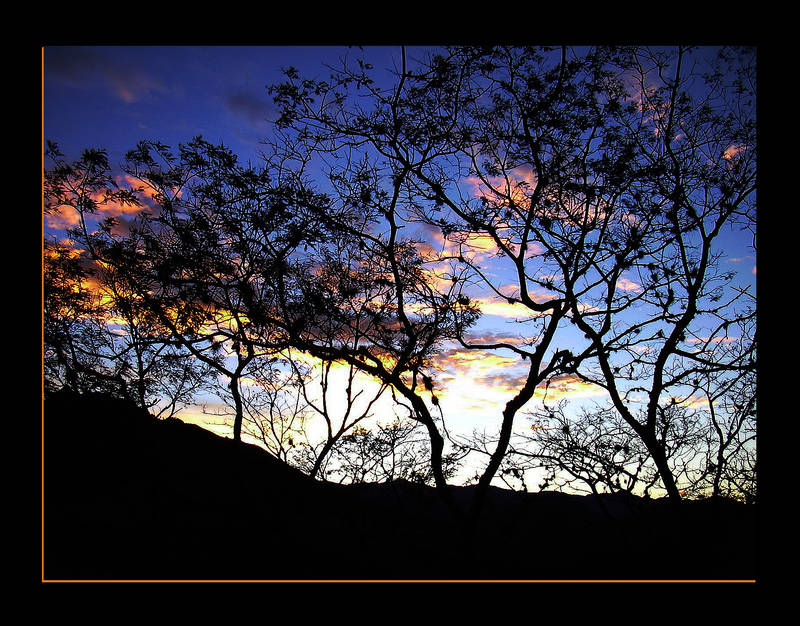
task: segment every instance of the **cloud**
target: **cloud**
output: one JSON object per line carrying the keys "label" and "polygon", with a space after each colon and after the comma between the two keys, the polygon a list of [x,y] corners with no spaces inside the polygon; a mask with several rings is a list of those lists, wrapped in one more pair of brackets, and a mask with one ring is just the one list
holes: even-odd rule
{"label": "cloud", "polygon": [[511,319],[516,319],[525,318],[538,315],[536,312],[532,311],[518,301],[510,302],[488,297],[476,298],[472,299],[472,303],[477,304],[481,312],[486,315],[491,315]]}
{"label": "cloud", "polygon": [[460,255],[473,262],[478,262],[488,257],[495,256],[499,250],[495,241],[490,235],[483,233],[454,233],[445,238],[439,230],[431,232],[435,243],[441,251],[442,255],[456,256]]}
{"label": "cloud", "polygon": [[[503,300],[497,297],[479,297],[475,298],[471,298],[471,303],[478,306],[482,314],[487,315],[491,315],[508,319],[528,319],[536,317],[540,317],[545,314],[530,309],[517,299]],[[540,292],[528,293],[534,302],[541,303],[545,302],[552,298],[552,294],[544,291]]]}
{"label": "cloud", "polygon": [[633,292],[641,290],[641,286],[638,284],[624,277],[620,277],[616,284],[617,289],[627,292]]}
{"label": "cloud", "polygon": [[44,55],[46,77],[75,88],[86,89],[97,87],[108,89],[120,100],[128,104],[136,102],[156,93],[164,93],[169,90],[162,81],[144,72],[132,65],[106,56],[99,50],[80,47],[62,46],[46,47]]}
{"label": "cloud", "polygon": [[678,403],[679,405],[689,409],[704,410],[709,410],[710,406],[708,398],[704,396],[689,396]]}
{"label": "cloud", "polygon": [[739,145],[731,145],[725,150],[723,154],[723,158],[730,161],[740,153],[747,150],[747,146]]}
{"label": "cloud", "polygon": [[[726,262],[734,263],[738,263],[746,261],[755,261],[754,256],[750,255],[739,257],[729,257]],[[753,275],[757,275],[757,266],[754,264],[752,267],[751,272]]]}
{"label": "cloud", "polygon": [[434,360],[434,365],[439,371],[435,377],[435,386],[436,394],[444,407],[446,413],[464,418],[468,415],[477,416],[497,415],[503,406],[524,384],[528,369],[520,358],[503,356],[487,350],[472,350],[455,347],[439,354]]}
{"label": "cloud", "polygon": [[489,344],[504,343],[512,345],[530,345],[535,342],[536,338],[527,338],[506,333],[492,332],[487,332],[480,335],[471,335],[466,338],[467,343],[474,344]]}
{"label": "cloud", "polygon": [[528,373],[511,373],[509,372],[490,375],[475,379],[474,383],[479,386],[488,387],[496,391],[509,392],[516,392],[523,387],[528,377]]}
{"label": "cloud", "polygon": [[261,97],[251,93],[239,91],[228,95],[224,103],[227,110],[235,116],[246,121],[250,125],[254,127],[264,127],[269,117],[274,113],[274,109],[269,101]]}
{"label": "cloud", "polygon": [[[136,195],[142,201],[143,205],[125,204],[114,201],[107,202],[98,206],[98,212],[103,216],[109,216],[114,217],[134,215],[140,212],[146,208],[154,208],[152,201],[156,195],[155,190],[143,184],[129,175],[116,176],[116,182],[119,187],[123,189],[136,190]],[[100,200],[103,194],[98,194],[95,200]]]}
{"label": "cloud", "polygon": [[526,206],[528,199],[526,191],[536,187],[536,175],[530,167],[522,166],[509,171],[507,178],[502,176],[479,178],[474,176],[465,178],[465,182],[472,186],[473,196],[477,198],[484,197],[491,201],[503,201],[509,198],[516,204]]}
{"label": "cloud", "polygon": [[573,399],[576,398],[583,398],[604,395],[605,391],[600,387],[591,383],[588,383],[573,375],[566,374],[566,375],[557,376],[550,379],[549,384],[544,383],[539,386],[533,397],[543,400],[553,401],[563,398]]}
{"label": "cloud", "polygon": [[731,343],[739,340],[739,337],[720,336],[711,338],[707,337],[698,337],[690,338],[685,341],[688,343]]}
{"label": "cloud", "polygon": [[80,222],[80,217],[78,213],[70,207],[63,206],[58,208],[58,212],[48,214],[44,216],[46,227],[57,230],[65,230],[77,226]]}
{"label": "cloud", "polygon": [[468,371],[485,371],[493,369],[518,365],[521,359],[515,357],[508,357],[495,354],[493,351],[455,347],[440,353],[435,357],[434,362],[437,367],[457,373],[464,373]]}
{"label": "cloud", "polygon": [[426,261],[436,261],[439,256],[439,251],[427,242],[417,242],[416,245],[417,250],[422,258]]}
{"label": "cloud", "polygon": [[[125,204],[112,200],[104,202],[104,192],[96,191],[90,196],[97,204],[97,212],[96,217],[102,220],[107,217],[116,217],[118,223],[112,232],[123,235],[128,232],[129,217],[134,216],[146,208],[155,209],[152,200],[156,194],[153,189],[145,187],[135,193],[143,203],[141,205]],[[78,226],[80,222],[80,217],[77,211],[69,206],[63,205],[58,207],[56,212],[45,216],[45,223],[48,228],[56,230],[64,230]],[[116,176],[116,183],[122,189],[138,189],[142,184],[128,175]]]}
{"label": "cloud", "polygon": [[135,70],[131,72],[128,71],[107,75],[107,79],[118,98],[127,104],[131,104],[147,97],[152,92],[166,92],[167,90],[164,84],[157,80],[141,72]]}

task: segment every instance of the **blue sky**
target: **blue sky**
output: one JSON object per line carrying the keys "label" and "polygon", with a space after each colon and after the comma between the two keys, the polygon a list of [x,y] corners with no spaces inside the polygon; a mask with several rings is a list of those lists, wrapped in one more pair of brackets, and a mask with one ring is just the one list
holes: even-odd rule
{"label": "blue sky", "polygon": [[[160,47],[56,47],[44,48],[44,138],[58,142],[67,156],[85,147],[106,147],[112,159],[120,157],[142,139],[154,139],[173,146],[199,135],[214,143],[225,143],[244,160],[258,155],[258,141],[268,134],[267,119],[274,117],[274,108],[265,85],[279,82],[283,67],[294,66],[305,74],[325,79],[328,74],[322,63],[336,65],[340,56],[354,52],[346,47],[301,46],[291,47],[223,47]],[[366,49],[366,57],[376,68],[391,67],[394,60],[400,60],[400,48],[377,47]]]}

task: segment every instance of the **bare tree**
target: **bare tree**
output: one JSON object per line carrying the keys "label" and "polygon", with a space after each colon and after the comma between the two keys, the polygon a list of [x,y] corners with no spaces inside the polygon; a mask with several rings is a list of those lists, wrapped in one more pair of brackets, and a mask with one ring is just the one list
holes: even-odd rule
{"label": "bare tree", "polygon": [[302,445],[311,416],[300,389],[296,375],[284,359],[262,359],[255,361],[246,374],[247,383],[242,390],[244,413],[243,431],[258,441],[277,458],[288,464],[295,465],[293,461],[297,448]]}
{"label": "bare tree", "polygon": [[[374,417],[373,408],[375,404],[387,391],[387,386],[384,382],[376,385],[377,389],[367,389],[364,384],[359,385],[357,378],[358,371],[353,364],[344,365],[344,380],[337,380],[331,377],[331,370],[334,365],[331,361],[320,363],[318,375],[302,371],[298,363],[292,359],[291,363],[299,384],[301,395],[311,413],[324,421],[325,435],[320,446],[308,447],[314,460],[308,474],[313,477],[325,477],[328,455],[340,439],[366,420]],[[316,381],[319,386],[319,391],[310,388]]]}
{"label": "bare tree", "polygon": [[[435,485],[435,479],[430,462],[430,442],[423,426],[417,420],[398,417],[393,421],[368,427],[357,426],[341,437],[331,449],[330,458],[326,467],[326,475],[329,480],[351,484],[369,482],[388,482],[403,480],[418,484]],[[457,453],[447,453],[442,461],[444,478],[450,479],[457,470],[462,456]]]}

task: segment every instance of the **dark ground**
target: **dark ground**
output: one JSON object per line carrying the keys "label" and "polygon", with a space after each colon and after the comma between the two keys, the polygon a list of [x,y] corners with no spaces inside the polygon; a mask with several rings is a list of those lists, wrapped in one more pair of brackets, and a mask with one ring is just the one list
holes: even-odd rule
{"label": "dark ground", "polygon": [[[757,578],[756,508],[728,501],[683,502],[677,510],[664,500],[630,500],[610,496],[601,504],[597,498],[556,493],[521,494],[495,488],[480,519],[473,526],[455,522],[434,489],[405,482],[348,486],[319,483],[280,463],[258,447],[234,442],[178,420],[156,421],[137,408],[111,398],[56,395],[44,403],[44,580],[552,580],[556,579],[647,580],[736,580]],[[472,488],[453,488],[455,497],[466,505]]]}

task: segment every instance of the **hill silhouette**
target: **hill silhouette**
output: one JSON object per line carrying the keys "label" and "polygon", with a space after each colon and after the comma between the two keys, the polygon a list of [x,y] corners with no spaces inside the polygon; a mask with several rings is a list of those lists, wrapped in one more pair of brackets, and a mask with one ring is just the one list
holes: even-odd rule
{"label": "hill silhouette", "polygon": [[[433,488],[401,481],[347,486],[315,481],[280,462],[259,447],[237,442],[175,419],[159,421],[137,407],[109,397],[54,394],[44,403],[44,580],[356,580],[750,579],[756,578],[755,507],[728,501],[685,501],[676,509],[666,501],[614,496],[600,498],[550,492],[526,494],[493,488],[479,520],[468,523],[453,518]],[[467,506],[472,487],[452,487],[456,500]]]}

